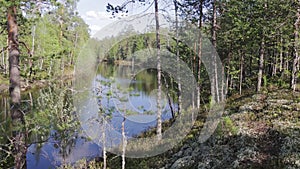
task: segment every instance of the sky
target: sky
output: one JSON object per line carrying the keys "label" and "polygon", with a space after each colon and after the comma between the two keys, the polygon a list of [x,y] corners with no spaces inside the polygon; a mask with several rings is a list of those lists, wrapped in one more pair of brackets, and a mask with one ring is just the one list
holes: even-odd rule
{"label": "sky", "polygon": [[[119,14],[116,18],[112,18],[112,17],[111,13],[106,12],[106,7],[108,3],[109,3],[115,6],[116,5],[120,5],[129,0],[80,0],[77,7],[79,14],[89,26],[91,33],[92,37],[97,32],[106,26],[122,18],[126,17],[125,14]],[[126,9],[130,12],[126,15],[131,16],[135,14],[146,13],[144,12],[153,13],[154,11],[153,6],[153,0],[145,0],[145,3],[129,3],[126,7]],[[162,4],[168,2],[172,2],[172,0],[162,0],[160,5],[163,6],[167,6],[169,5]]]}
{"label": "sky", "polygon": [[[118,5],[122,4],[125,0],[80,0],[77,7],[79,14],[89,26],[89,27],[91,31],[91,35],[93,35],[102,28],[117,20],[125,15],[126,14],[121,14],[116,17],[117,18],[112,18],[112,17],[111,13],[106,12],[106,7],[108,3],[112,4],[113,5]],[[142,5],[138,3],[134,4],[132,3],[127,5],[127,8],[129,11],[128,15],[132,15],[147,10],[146,6]],[[150,10],[148,10],[148,12],[153,12]]]}

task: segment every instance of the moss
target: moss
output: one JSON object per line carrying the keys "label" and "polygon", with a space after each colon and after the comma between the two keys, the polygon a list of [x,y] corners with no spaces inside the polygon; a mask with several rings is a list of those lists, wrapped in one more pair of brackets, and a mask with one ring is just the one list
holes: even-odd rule
{"label": "moss", "polygon": [[[233,162],[237,161],[238,168],[266,168],[267,165],[271,168],[283,168],[286,166],[293,166],[298,167],[299,159],[299,155],[296,154],[298,150],[299,140],[299,112],[295,110],[297,105],[293,105],[293,110],[287,110],[281,105],[289,105],[291,99],[291,103],[300,102],[299,93],[292,94],[291,91],[280,89],[270,93],[258,94],[248,93],[244,95],[234,95],[228,99],[226,111],[228,111],[227,116],[222,117],[213,136],[205,143],[201,145],[197,143],[197,139],[202,128],[207,115],[204,107],[200,112],[190,132],[183,141],[178,144],[175,148],[160,155],[148,158],[136,159],[126,158],[126,169],[145,168],[159,168],[171,166],[177,159],[183,157],[178,152],[184,155],[187,150],[183,147],[194,148],[199,148],[199,152],[206,152],[201,150],[205,150],[210,149],[210,153],[199,157],[201,153],[197,154],[197,161],[187,168],[195,168],[199,167],[199,161],[206,159],[214,161],[219,159],[225,159],[223,168],[232,168]],[[257,112],[246,111],[241,114],[239,110],[240,106],[257,102],[266,104],[261,111]],[[120,157],[110,154],[108,157],[108,166],[112,168],[120,168],[122,162]],[[146,132],[142,133],[139,137],[149,137],[156,134],[155,128],[151,128]],[[173,120],[163,123],[163,130],[165,130],[173,124]],[[282,102],[282,100],[289,100],[280,105],[276,102]],[[216,163],[211,163],[209,167],[219,165]],[[272,101],[275,101],[275,106],[271,106]],[[261,160],[261,164],[256,162]]]}
{"label": "moss", "polygon": [[[103,168],[103,162],[96,162],[95,160],[89,161],[87,159],[83,158],[84,159],[79,160],[73,165],[69,164],[65,164],[59,167],[58,169],[87,169],[85,168],[92,169],[96,169]],[[110,169],[108,166],[107,169]]]}

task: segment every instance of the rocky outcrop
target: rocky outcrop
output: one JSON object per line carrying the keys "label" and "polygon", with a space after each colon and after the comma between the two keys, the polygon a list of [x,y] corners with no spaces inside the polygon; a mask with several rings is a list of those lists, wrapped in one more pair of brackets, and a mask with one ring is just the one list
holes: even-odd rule
{"label": "rocky outcrop", "polygon": [[[225,122],[220,122],[218,128],[208,141],[199,144],[197,137],[186,140],[181,148],[175,153],[172,156],[165,165],[164,169],[170,168],[175,169],[183,168],[190,169],[196,168],[200,169],[205,168],[209,169],[214,168],[300,168],[300,112],[300,93],[292,94],[285,91],[278,91],[268,94],[255,95],[240,100],[236,99],[237,104],[235,104],[236,108],[228,106],[228,110],[226,110],[227,121],[230,120],[234,126],[228,127]],[[238,130],[235,132],[228,132],[234,128]]]}

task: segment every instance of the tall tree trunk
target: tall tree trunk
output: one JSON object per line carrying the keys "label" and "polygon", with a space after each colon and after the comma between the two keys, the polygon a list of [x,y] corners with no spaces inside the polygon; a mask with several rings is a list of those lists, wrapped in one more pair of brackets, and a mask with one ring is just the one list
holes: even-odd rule
{"label": "tall tree trunk", "polygon": [[14,148],[15,168],[19,169],[22,168],[26,168],[26,155],[27,149],[25,143],[25,132],[22,131],[24,127],[24,115],[22,111],[21,113],[20,106],[21,101],[20,90],[20,73],[19,58],[20,54],[19,49],[18,34],[17,15],[17,11],[15,6],[13,6],[8,8],[7,15],[7,22],[9,49],[9,71],[10,83],[9,90],[11,101],[11,114],[13,126],[13,142]]}
{"label": "tall tree trunk", "polygon": [[[1,65],[2,66],[4,71],[5,71],[6,67],[6,60],[4,51],[1,52],[2,57],[1,62],[2,62]],[[1,49],[3,49],[5,48],[1,46]]]}
{"label": "tall tree trunk", "polygon": [[20,55],[19,51],[18,32],[18,27],[16,19],[16,8],[11,6],[8,10],[8,30],[9,50],[9,67],[10,85],[9,89],[10,93],[10,96],[13,104],[19,106],[21,100],[20,95],[20,75],[19,56]]}
{"label": "tall tree trunk", "polygon": [[227,76],[225,88],[227,90],[230,88],[229,83],[230,82],[229,79],[231,79],[230,76],[231,78],[230,73],[230,69],[231,57],[231,53],[229,53],[228,56],[227,66],[227,70],[226,73],[227,71]]}
{"label": "tall tree trunk", "polygon": [[32,39],[32,48],[31,52],[32,56],[31,54],[29,61],[29,65],[30,71],[29,78],[31,78],[31,76],[33,73],[33,66],[34,66],[32,58],[34,53],[35,43],[35,38],[36,30],[36,26],[33,26]]}
{"label": "tall tree trunk", "polygon": [[125,162],[126,164],[125,158],[126,148],[127,142],[125,132],[125,121],[126,119],[124,114],[124,118],[122,122],[122,169],[125,169]]}
{"label": "tall tree trunk", "polygon": [[78,32],[76,31],[75,35],[75,39],[74,48],[71,52],[70,63],[69,64],[70,66],[74,64],[74,56],[75,58],[74,54],[74,50],[78,49],[77,48],[78,42]]}
{"label": "tall tree trunk", "polygon": [[260,92],[261,90],[262,79],[264,66],[264,61],[265,45],[265,39],[263,36],[262,39],[260,47],[260,53],[259,64],[258,79],[257,88],[257,92]]}
{"label": "tall tree trunk", "polygon": [[[6,61],[5,64],[6,62],[5,67],[5,73],[6,75],[9,74],[9,48],[7,48],[6,56],[5,61]],[[7,37],[7,44],[9,47],[9,40]]]}
{"label": "tall tree trunk", "polygon": [[[197,73],[196,66],[196,60],[197,56],[196,55],[198,54],[194,54],[194,55],[191,59],[191,64],[192,70],[191,70],[194,75]],[[196,94],[194,90],[192,92],[192,107],[194,110],[195,106],[195,96]],[[194,42],[194,51],[197,51],[197,42]]]}
{"label": "tall tree trunk", "polygon": [[273,65],[272,76],[276,76],[278,67],[278,56],[276,52],[275,51],[273,56],[275,56],[272,58],[276,58],[273,60]]}
{"label": "tall tree trunk", "polygon": [[242,93],[242,89],[243,75],[243,70],[244,72],[243,68],[244,69],[243,65],[244,59],[244,53],[242,53],[244,52],[240,53],[241,57],[240,62],[240,70],[239,85],[239,92],[240,96]]}
{"label": "tall tree trunk", "polygon": [[107,167],[107,162],[106,147],[106,121],[103,116],[103,127],[102,131],[103,145],[103,169],[106,169]]}
{"label": "tall tree trunk", "polygon": [[284,50],[283,43],[284,43],[283,40],[281,32],[280,33],[280,46],[279,50],[280,49],[279,57],[280,61],[279,70],[281,73],[283,69],[283,48]]}
{"label": "tall tree trunk", "polygon": [[297,18],[295,24],[294,23],[295,28],[294,37],[295,35],[294,49],[294,53],[295,51],[294,55],[292,71],[291,78],[291,87],[294,92],[296,89],[297,73],[297,64],[300,64],[298,63],[299,57],[299,31],[300,15],[300,9],[298,6],[297,13]]}
{"label": "tall tree trunk", "polygon": [[161,66],[160,49],[160,28],[159,21],[158,4],[158,0],[154,0],[155,6],[155,12],[156,30],[156,38],[157,56],[157,81],[158,85],[157,100],[157,139],[160,140],[162,139],[162,123],[161,100],[161,88],[162,90],[161,81]]}
{"label": "tall tree trunk", "polygon": [[[62,18],[60,20],[60,29],[59,42],[60,46],[63,46],[63,41],[62,43],[63,39],[63,34],[64,36],[63,31],[63,26],[64,22]],[[64,71],[64,61],[65,63],[64,59],[64,55],[63,51],[60,52],[61,58],[60,69],[63,74]],[[62,7],[60,13],[61,11],[61,17],[63,17],[65,10],[64,12],[64,7]]]}
{"label": "tall tree trunk", "polygon": [[177,65],[179,68],[178,73],[177,71],[178,77],[178,94],[177,92],[178,100],[178,114],[180,114],[180,112],[182,109],[182,98],[181,93],[182,89],[181,84],[180,69],[180,65],[179,48],[179,41],[178,37],[179,39],[178,26],[178,7],[177,0],[174,0],[175,12],[176,31],[176,57]]}
{"label": "tall tree trunk", "polygon": [[212,59],[213,73],[212,82],[212,86],[211,93],[212,91],[213,100],[217,99],[215,100],[218,102],[219,102],[219,98],[218,83],[217,66],[216,59],[217,41],[216,37],[217,19],[217,15],[216,0],[215,0],[211,3],[213,3],[213,12],[212,29],[212,44],[214,49],[212,51]]}
{"label": "tall tree trunk", "polygon": [[201,32],[202,26],[203,7],[203,2],[204,1],[200,0],[200,4],[199,8],[200,12],[199,21],[199,33],[198,50],[198,59],[197,74],[198,74],[197,78],[198,82],[197,89],[197,109],[200,109],[200,105],[201,83],[200,84],[201,78],[201,67],[202,57],[201,59],[202,53],[202,36]]}

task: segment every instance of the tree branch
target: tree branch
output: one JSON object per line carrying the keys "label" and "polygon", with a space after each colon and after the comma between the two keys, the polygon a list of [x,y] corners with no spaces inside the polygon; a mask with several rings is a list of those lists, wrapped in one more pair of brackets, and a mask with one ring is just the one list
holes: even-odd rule
{"label": "tree branch", "polygon": [[0,33],[0,36],[5,30],[5,29],[4,27]]}
{"label": "tree branch", "polygon": [[1,53],[5,51],[9,46],[7,46],[3,48],[2,49],[0,52]]}
{"label": "tree branch", "polygon": [[0,33],[0,35],[6,30],[4,26]]}
{"label": "tree branch", "polygon": [[21,44],[26,48],[29,55],[32,56],[32,52],[31,51],[25,43],[21,41],[18,42]]}

